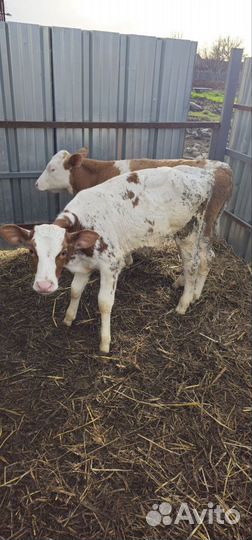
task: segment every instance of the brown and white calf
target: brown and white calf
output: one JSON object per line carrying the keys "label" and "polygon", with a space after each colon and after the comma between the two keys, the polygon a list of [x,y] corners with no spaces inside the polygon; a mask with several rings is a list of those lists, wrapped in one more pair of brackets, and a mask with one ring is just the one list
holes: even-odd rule
{"label": "brown and white calf", "polygon": [[215,169],[217,175],[223,163],[215,161],[203,159],[199,160],[173,159],[169,160],[136,159],[112,161],[103,161],[87,159],[88,149],[84,147],[76,153],[71,154],[65,150],[60,151],[52,157],[46,168],[38,179],[35,184],[38,189],[42,191],[46,191],[59,192],[66,189],[70,194],[75,194],[82,190],[100,184],[109,179],[127,172],[131,172],[145,169],[163,167],[174,167],[180,165],[187,165],[193,167],[203,168],[207,170],[211,170]]}
{"label": "brown and white calf", "polygon": [[100,270],[100,288],[98,301],[101,318],[101,335],[100,350],[108,353],[110,346],[110,319],[118,277],[125,264],[125,258],[133,251],[145,246],[161,246],[166,237],[175,237],[182,259],[183,273],[178,279],[174,286],[184,285],[184,290],[176,309],[179,314],[184,314],[190,304],[200,297],[207,276],[212,255],[210,240],[214,224],[231,193],[232,185],[229,166],[223,163],[222,172],[217,181],[213,171],[185,166],[151,169],[121,175],[91,189],[81,191],[76,195],[52,224],[35,226],[32,232],[13,225],[3,226],[0,230],[0,235],[13,244],[25,242],[31,247],[36,264],[36,272],[33,287],[38,293],[48,294],[57,290],[59,277],[63,268],[68,268],[74,275],[71,288],[71,301],[66,313],[64,321],[69,327],[76,316],[81,295],[93,270]]}

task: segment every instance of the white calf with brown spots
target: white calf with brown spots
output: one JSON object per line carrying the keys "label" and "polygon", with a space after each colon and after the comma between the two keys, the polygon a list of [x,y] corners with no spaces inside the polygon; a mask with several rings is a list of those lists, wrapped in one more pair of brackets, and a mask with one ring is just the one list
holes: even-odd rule
{"label": "white calf with brown spots", "polygon": [[176,286],[184,285],[184,290],[176,309],[178,313],[184,314],[191,303],[200,296],[206,279],[212,254],[210,243],[211,233],[217,219],[231,193],[232,185],[229,167],[224,164],[221,177],[216,180],[214,171],[184,166],[169,168],[146,169],[135,173],[126,173],[91,189],[80,191],[70,202],[52,225],[35,226],[31,233],[14,225],[7,225],[0,229],[1,236],[13,243],[26,242],[33,250],[37,268],[33,286],[36,291],[43,294],[48,294],[58,289],[58,281],[61,271],[64,266],[74,274],[71,290],[71,301],[66,313],[64,321],[69,327],[76,316],[81,295],[93,270],[100,270],[100,287],[98,301],[101,318],[101,335],[100,350],[107,353],[110,348],[110,319],[118,277],[125,264],[125,260],[130,253],[145,246],[159,247],[167,237],[174,237],[178,245],[183,265],[183,273],[177,281]]}

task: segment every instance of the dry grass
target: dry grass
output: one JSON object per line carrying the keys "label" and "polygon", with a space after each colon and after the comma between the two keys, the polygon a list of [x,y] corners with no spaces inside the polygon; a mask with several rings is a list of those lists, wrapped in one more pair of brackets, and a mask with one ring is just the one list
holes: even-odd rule
{"label": "dry grass", "polygon": [[[0,483],[0,539],[132,540],[143,539],[246,540],[250,535],[249,484],[250,480],[249,459],[251,442],[249,426],[251,390],[249,327],[249,271],[246,265],[221,243],[215,247],[217,255],[202,298],[183,318],[173,311],[181,293],[169,287],[181,268],[174,246],[162,252],[153,252],[150,258],[144,253],[136,255],[134,265],[123,273],[119,282],[112,323],[113,339],[111,357],[98,357],[97,275],[93,280],[82,300],[77,321],[71,330],[61,324],[69,297],[70,275],[66,273],[61,282],[62,287],[54,297],[40,298],[30,287],[32,275],[28,254],[23,250],[2,253],[0,260],[0,291],[2,302],[0,329],[2,349],[1,358],[0,389],[0,465],[2,472]],[[242,515],[237,525],[203,523],[199,526],[181,522],[177,525],[150,527],[144,518],[154,503],[163,501],[173,504],[173,519],[182,501],[201,512],[210,501],[226,508],[235,507]]]}

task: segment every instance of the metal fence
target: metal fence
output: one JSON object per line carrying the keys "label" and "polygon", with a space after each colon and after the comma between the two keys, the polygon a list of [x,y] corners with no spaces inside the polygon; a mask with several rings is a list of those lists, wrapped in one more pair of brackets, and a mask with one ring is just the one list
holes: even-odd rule
{"label": "metal fence", "polygon": [[[99,159],[114,159],[138,157],[180,157],[183,151],[184,129],[177,129],[176,122],[183,122],[187,119],[197,43],[189,41],[100,32],[92,32],[75,29],[53,28],[17,23],[0,23],[0,222],[24,223],[53,220],[58,209],[63,207],[67,197],[39,193],[34,187],[34,178],[38,175],[52,155],[59,149],[75,150],[83,145],[89,146],[90,156]],[[130,123],[143,122],[168,122],[175,122],[173,129],[149,129],[149,124],[143,129],[133,129]],[[128,122],[127,129],[120,127],[120,123]],[[53,130],[48,126],[48,122],[53,122]],[[80,122],[87,122],[85,129]]]}
{"label": "metal fence", "polygon": [[[225,214],[223,218],[222,231],[229,244],[231,244],[237,254],[243,257],[248,261],[251,259],[251,234],[252,230],[251,221],[251,196],[252,198],[251,185],[252,143],[251,131],[252,109],[252,81],[251,77],[252,69],[252,58],[247,58],[244,63],[242,78],[238,96],[238,103],[234,107],[234,114],[230,137],[229,146],[225,151],[228,156],[227,160],[232,168],[234,175],[234,188],[233,195],[228,208],[232,215],[230,220],[230,215]],[[233,215],[239,219],[234,221]]]}
{"label": "metal fence", "polygon": [[[90,156],[99,159],[118,159],[138,157],[163,158],[177,158],[182,156],[183,151],[185,127],[211,127],[213,132],[209,155],[211,159],[224,160],[225,155],[229,156],[235,177],[235,187],[233,199],[224,219],[223,232],[238,253],[248,259],[251,242],[250,205],[249,201],[251,156],[251,135],[249,127],[251,107],[249,99],[251,59],[244,63],[244,73],[239,96],[239,104],[234,104],[241,66],[242,50],[234,48],[229,65],[226,82],[224,103],[220,122],[192,122],[187,121],[197,43],[183,40],[168,39],[111,33],[82,31],[77,29],[52,28],[18,23],[0,23],[0,222],[30,223],[51,221],[68,200],[67,196],[41,193],[34,189],[34,180],[41,172],[52,155],[59,149],[75,150],[84,145],[89,146]],[[236,108],[229,149],[227,143],[234,106]]]}

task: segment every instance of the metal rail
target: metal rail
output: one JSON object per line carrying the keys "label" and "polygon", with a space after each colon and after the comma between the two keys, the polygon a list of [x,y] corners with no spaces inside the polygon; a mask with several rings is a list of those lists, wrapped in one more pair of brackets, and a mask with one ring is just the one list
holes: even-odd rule
{"label": "metal rail", "polygon": [[243,111],[252,112],[252,107],[247,105],[239,104],[235,104],[234,103],[233,108],[236,109]]}
{"label": "metal rail", "polygon": [[15,128],[13,129],[22,128],[60,128],[103,129],[118,129],[122,128],[127,129],[171,129],[198,128],[206,128],[217,129],[221,126],[219,122],[199,122],[195,121],[175,122],[105,122],[81,121],[77,122],[69,121],[44,121],[4,120],[0,120],[0,128]]}
{"label": "metal rail", "polygon": [[246,228],[251,231],[252,229],[252,225],[245,221],[241,218],[237,216],[230,211],[228,210],[224,210],[224,213],[228,216],[234,221],[243,227]]}
{"label": "metal rail", "polygon": [[250,164],[252,163],[252,157],[234,150],[228,147],[225,150],[225,154],[237,160],[243,161],[244,162]]}

